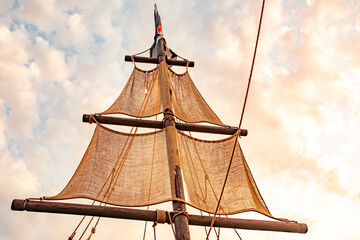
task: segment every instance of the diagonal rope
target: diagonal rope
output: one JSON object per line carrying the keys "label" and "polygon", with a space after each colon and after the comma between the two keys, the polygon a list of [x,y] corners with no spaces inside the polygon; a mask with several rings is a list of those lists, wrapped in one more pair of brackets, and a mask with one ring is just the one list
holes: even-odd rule
{"label": "diagonal rope", "polygon": [[265,3],[265,0],[263,0],[262,5],[260,16],[259,24],[258,28],[257,35],[254,52],[249,76],[247,88],[244,101],[243,107],[239,124],[238,129],[235,140],[234,145],[231,156],[228,168],[224,182],[222,189],[216,209],[214,213],[214,217],[213,218],[206,238],[207,240],[209,239],[209,235],[214,224],[216,217],[218,211],[220,206],[221,201],[224,191],[229,174],[233,160],[233,158],[236,148],[238,142],[238,138],[241,130],[241,126],[243,119],[244,114],[248,96],[249,91],[253,72],[255,61],[257,50],[259,39],[262,21]]}
{"label": "diagonal rope", "polygon": [[[149,210],[149,206],[151,193],[152,181],[153,175],[153,171],[155,155],[156,139],[156,134],[154,134],[154,140],[153,149],[152,160],[151,171],[149,185],[148,202],[147,206],[147,210]],[[149,221],[145,221],[144,231],[143,236],[143,240],[145,240],[147,227],[147,222]],[[154,234],[154,239],[156,239],[156,234],[155,225],[156,227],[155,222],[153,226]],[[157,116],[155,116],[155,120],[157,120]],[[156,133],[156,128],[155,131]]]}

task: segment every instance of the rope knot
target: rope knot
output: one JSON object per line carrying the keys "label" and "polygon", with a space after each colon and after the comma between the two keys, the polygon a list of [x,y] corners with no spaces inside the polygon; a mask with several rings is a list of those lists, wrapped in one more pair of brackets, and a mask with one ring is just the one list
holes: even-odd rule
{"label": "rope knot", "polygon": [[156,209],[156,223],[162,223],[162,224],[166,222],[166,211],[162,210]]}
{"label": "rope knot", "polygon": [[180,215],[184,215],[188,218],[186,219],[189,219],[189,216],[187,211],[182,210],[180,211],[174,211],[170,213],[174,213],[174,214],[171,219],[172,221],[173,222],[176,217]]}
{"label": "rope knot", "polygon": [[94,120],[94,114],[90,114],[89,120],[89,124],[95,123],[94,122],[95,118]]}

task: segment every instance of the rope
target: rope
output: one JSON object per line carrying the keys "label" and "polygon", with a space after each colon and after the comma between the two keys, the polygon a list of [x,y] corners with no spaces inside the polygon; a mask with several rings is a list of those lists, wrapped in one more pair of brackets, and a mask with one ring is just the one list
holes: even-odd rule
{"label": "rope", "polygon": [[[154,140],[153,149],[152,162],[150,178],[148,199],[147,210],[149,210],[149,205],[151,192],[152,182],[153,173],[153,169],[155,154],[156,138],[156,134],[154,134]],[[144,231],[143,236],[143,240],[145,240],[146,233],[147,227],[147,221],[145,221]],[[155,116],[155,120],[157,120],[157,116]],[[158,209],[157,211],[157,218],[158,216]],[[165,221],[166,219],[166,215],[164,212],[165,216]],[[157,222],[161,221],[157,219]],[[155,235],[155,239],[156,239],[156,235]],[[155,228],[154,226],[154,230],[155,231]],[[156,133],[156,128],[155,131]],[[156,233],[154,232],[154,234]]]}
{"label": "rope", "polygon": [[143,240],[145,240],[146,233],[147,225],[147,221],[145,221],[144,227]]}
{"label": "rope", "polygon": [[156,228],[157,222],[154,222],[153,226],[152,224],[154,235],[154,240],[156,240]]}
{"label": "rope", "polygon": [[94,215],[90,220],[83,232],[79,239],[80,240],[81,240],[86,231],[90,225],[93,219],[94,219]]}
{"label": "rope", "polygon": [[172,217],[170,213],[170,212],[166,211],[167,216],[168,215],[170,223],[174,236],[175,240],[176,239],[176,235],[175,230],[173,224],[174,221],[172,220],[176,219],[174,218],[180,215],[184,215],[189,219],[188,213],[185,211],[172,211],[171,213],[175,213]]}
{"label": "rope", "polygon": [[96,230],[96,228],[99,222],[101,217],[98,217],[98,219],[95,225],[94,226],[93,228],[92,226],[91,232],[88,238],[86,239],[89,240],[90,240],[93,234],[95,234]]}
{"label": "rope", "polygon": [[[242,240],[241,236],[240,235],[237,230],[238,229],[233,228],[234,231],[240,240]],[[226,215],[225,216],[226,218],[230,218]]]}
{"label": "rope", "polygon": [[172,119],[175,123],[175,118],[172,112],[163,112],[167,115],[162,119],[163,124],[167,119]]}
{"label": "rope", "polygon": [[72,240],[76,234],[77,229],[78,229],[85,218],[87,216],[83,216],[81,220],[71,235],[72,236],[69,236],[68,240]]}
{"label": "rope", "polygon": [[253,56],[252,63],[249,76],[247,88],[244,102],[241,116],[238,129],[241,129],[241,126],[244,114],[248,96],[249,91],[252,78],[253,71],[256,57],[257,50],[259,39],[261,28],[263,15],[265,4],[265,0],[263,0],[260,17],[258,29],[256,41],[254,52]]}
{"label": "rope", "polygon": [[176,213],[172,216],[172,220],[171,218],[172,222],[175,218],[176,217],[180,215],[184,215],[189,219],[188,213],[185,211],[172,211],[172,213]]}
{"label": "rope", "polygon": [[26,206],[29,200],[29,198],[28,198],[26,199],[25,200],[23,205],[23,209],[21,210],[26,210]]}
{"label": "rope", "polygon": [[166,221],[166,211],[162,210],[156,209],[156,222],[159,223],[165,223]]}
{"label": "rope", "polygon": [[178,55],[176,56],[187,62],[189,62],[189,60],[180,56],[181,55]]}
{"label": "rope", "polygon": [[151,47],[139,53],[131,55],[131,59],[134,65],[135,68],[136,66],[134,59],[134,56],[140,55],[150,50],[151,48]]}
{"label": "rope", "polygon": [[209,231],[207,235],[206,240],[208,240],[210,232],[214,224],[216,217],[221,201],[230,170],[233,160],[233,158],[238,140],[239,135],[244,114],[248,96],[249,91],[254,67],[257,50],[259,39],[262,21],[265,3],[265,0],[263,0],[262,5],[260,17],[255,46],[249,77],[246,93],[240,120],[238,128],[238,130],[236,133],[236,137],[230,160],[229,165],[224,182],[222,189],[216,209],[210,227]]}
{"label": "rope", "polygon": [[135,69],[136,67],[136,65],[134,59],[134,55],[131,55],[131,60],[134,65]]}
{"label": "rope", "polygon": [[176,240],[176,235],[175,230],[173,224],[172,218],[170,214],[170,212],[166,211],[166,212],[168,215],[170,223],[174,237]]}

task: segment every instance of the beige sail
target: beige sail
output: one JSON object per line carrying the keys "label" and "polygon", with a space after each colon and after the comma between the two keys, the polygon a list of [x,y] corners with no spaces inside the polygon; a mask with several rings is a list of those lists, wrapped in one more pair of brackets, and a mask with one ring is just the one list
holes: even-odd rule
{"label": "beige sail", "polygon": [[159,71],[159,67],[149,71],[143,71],[135,67],[124,89],[112,106],[100,114],[124,114],[137,117],[147,117],[156,115],[163,112],[167,108],[172,109],[175,116],[183,121],[192,123],[205,122],[211,123],[219,125],[224,125],[202,97],[190,77],[188,72],[181,74],[174,73],[167,65],[167,76],[171,84],[172,91],[171,100],[172,106],[163,106],[160,100]]}
{"label": "beige sail", "polygon": [[[213,213],[216,208],[228,168],[234,143],[236,139],[235,135],[225,139],[213,141],[208,141],[194,138],[178,131],[181,164],[189,198],[188,201],[197,208]],[[219,210],[219,214],[231,214],[249,211],[256,211],[271,216],[259,192],[243,154],[239,143],[237,143],[229,175]]]}
{"label": "beige sail", "polygon": [[[71,180],[61,193],[53,197],[45,197],[54,200],[74,198],[86,198],[121,206],[145,206],[176,199],[171,190],[166,144],[165,130],[144,134],[125,134],[107,128],[98,124],[90,144],[79,166]],[[177,131],[180,154],[180,165],[182,169],[188,195],[187,204],[207,212],[214,212],[217,204],[225,177],[235,139],[235,136],[221,140],[213,141],[206,141],[194,138],[181,132]],[[240,145],[237,145],[233,162],[221,205],[219,214],[230,214],[248,211],[256,211],[271,216],[256,186],[241,150]]]}
{"label": "beige sail", "polygon": [[117,132],[100,125],[98,125],[95,130],[94,134],[81,162],[70,181],[61,193],[53,197],[48,197],[45,199],[58,199],[87,198],[116,205],[127,206],[141,206],[165,201],[172,198],[171,193],[169,170],[167,159],[166,144],[164,134],[164,130],[154,133],[144,134],[128,134]]}

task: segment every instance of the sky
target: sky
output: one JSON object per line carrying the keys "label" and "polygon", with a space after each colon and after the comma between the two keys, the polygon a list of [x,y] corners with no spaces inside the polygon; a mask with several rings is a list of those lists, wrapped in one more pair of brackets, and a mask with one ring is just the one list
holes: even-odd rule
{"label": "sky", "polygon": [[[239,140],[260,191],[271,213],[275,216],[308,223],[308,234],[238,231],[243,239],[268,239],[272,240],[299,239],[339,239],[360,240],[360,179],[358,175],[360,146],[360,3],[356,0],[267,0],[258,50],[249,97],[242,126],[250,132]],[[149,48],[153,40],[153,1],[110,1],[0,0],[0,228],[0,240],[41,239],[68,239],[81,217],[51,214],[22,212],[11,212],[10,207],[12,199],[54,195],[61,191],[74,172],[90,140],[95,125],[81,123],[82,114],[100,112],[108,108],[121,92],[133,68],[133,64],[124,62],[124,55],[137,53]],[[238,125],[256,37],[261,1],[159,0],[157,2],[163,25],[163,31],[169,46],[182,57],[195,61],[195,68],[189,70],[192,79],[206,100],[224,123]],[[102,219],[92,239],[142,239],[144,224],[132,221]],[[173,235],[168,225],[156,227],[158,239],[168,239]],[[205,239],[203,228],[191,227],[193,239]],[[221,230],[224,239],[238,239],[232,230]],[[265,218],[254,213],[245,213],[236,217]],[[152,229],[148,224],[147,239],[152,239]],[[176,68],[176,72],[184,72],[183,68]]]}

